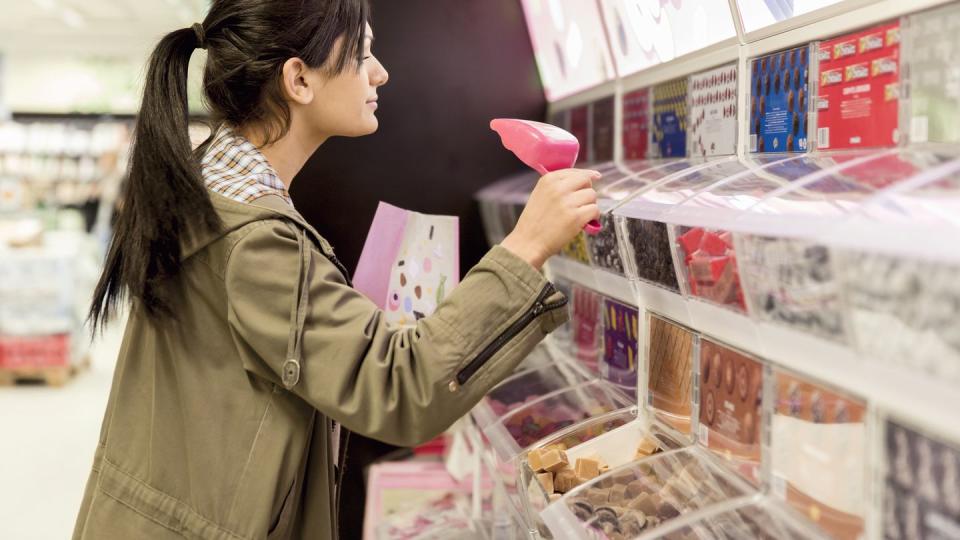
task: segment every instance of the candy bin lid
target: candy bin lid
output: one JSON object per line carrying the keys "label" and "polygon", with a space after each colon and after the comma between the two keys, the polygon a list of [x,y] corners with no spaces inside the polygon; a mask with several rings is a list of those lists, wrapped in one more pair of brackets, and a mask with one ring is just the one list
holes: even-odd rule
{"label": "candy bin lid", "polygon": [[[561,472],[555,478],[553,488],[560,481],[561,488],[576,485],[547,506],[540,516],[556,539],[637,538],[646,533],[671,524],[685,515],[757,493],[756,489],[718,465],[717,460],[701,447],[693,446],[652,455],[611,470],[584,482],[581,474]],[[574,465],[575,469],[588,469],[580,460]],[[581,472],[588,475],[594,474],[591,468]],[[545,459],[541,466],[552,461]]]}
{"label": "candy bin lid", "polygon": [[644,191],[669,176],[689,168],[695,162],[685,159],[666,159],[664,160],[647,160],[635,163],[633,167],[634,171],[620,181],[605,188],[602,195],[617,201],[627,200]]}
{"label": "candy bin lid", "polygon": [[503,414],[498,420],[483,428],[483,433],[494,449],[499,460],[506,462],[513,461],[525,451],[541,440],[583,420],[633,405],[621,392],[605,381],[599,380],[590,380],[545,394]]}
{"label": "candy bin lid", "polygon": [[918,170],[911,178],[883,190],[862,208],[862,214],[876,221],[900,225],[926,226],[949,225],[956,227],[960,226],[960,157],[938,154],[929,156],[922,168],[918,164]]}
{"label": "candy bin lid", "polygon": [[741,540],[747,538],[759,540],[824,540],[828,537],[796,518],[776,503],[766,498],[754,497],[750,499],[733,501],[728,505],[710,511],[690,515],[667,530],[657,532],[656,538],[667,540]]}
{"label": "candy bin lid", "polygon": [[472,410],[471,414],[478,427],[483,430],[526,405],[540,400],[545,396],[581,383],[587,380],[581,371],[562,361],[556,361],[534,368],[517,371],[493,388]]}
{"label": "candy bin lid", "polygon": [[[664,178],[625,203],[626,205],[649,209],[656,208],[662,211],[682,202],[702,190],[721,182],[725,179],[746,169],[745,165],[734,156],[691,159],[687,161],[687,167]],[[644,214],[634,217],[649,217]]]}

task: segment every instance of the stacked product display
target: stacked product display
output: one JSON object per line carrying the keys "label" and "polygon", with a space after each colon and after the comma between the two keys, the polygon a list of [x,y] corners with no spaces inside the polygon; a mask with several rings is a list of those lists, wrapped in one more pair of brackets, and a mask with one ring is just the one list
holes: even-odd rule
{"label": "stacked product display", "polygon": [[112,208],[112,197],[125,169],[124,156],[128,141],[128,125],[76,120],[66,121],[9,122],[0,125],[0,386],[27,379],[41,380],[55,386],[63,385],[76,368],[86,363],[87,340],[81,330],[97,275]]}
{"label": "stacked product display", "polygon": [[[681,39],[670,31],[671,10],[701,12],[709,2],[677,2],[658,8],[601,0],[595,15],[606,24],[610,54],[622,79],[551,103],[549,121],[579,137],[583,166],[604,174],[596,184],[603,228],[597,235],[583,233],[546,265],[547,276],[568,296],[571,322],[548,338],[530,361],[486,396],[473,412],[468,430],[476,443],[477,473],[493,480],[492,516],[511,516],[519,537],[567,539],[960,538],[960,430],[952,413],[960,403],[960,261],[955,250],[960,194],[960,96],[954,52],[960,48],[960,2],[929,0],[914,5],[891,1],[849,2],[795,19],[805,8],[738,1],[727,18],[741,17],[735,37],[676,59],[665,44]],[[497,182],[478,194],[488,239],[497,243],[512,229],[538,175],[531,173]],[[725,22],[701,19],[703,36],[721,36]],[[612,113],[617,141],[611,159],[606,134]],[[641,60],[630,57],[633,45],[659,53]]]}

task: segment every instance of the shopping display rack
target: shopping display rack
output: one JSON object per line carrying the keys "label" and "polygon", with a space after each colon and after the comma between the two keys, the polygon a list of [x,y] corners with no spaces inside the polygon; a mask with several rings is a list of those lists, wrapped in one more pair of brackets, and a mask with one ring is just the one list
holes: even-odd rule
{"label": "shopping display rack", "polygon": [[89,364],[88,350],[90,338],[83,325],[109,232],[113,205],[124,172],[129,130],[127,123],[81,117],[47,118],[19,118],[0,124],[0,387],[23,381],[40,381],[52,386],[61,386]]}
{"label": "shopping display rack", "polygon": [[[538,538],[960,538],[960,354],[960,256],[954,247],[960,220],[960,82],[955,61],[960,48],[960,1],[827,1],[828,6],[788,18],[777,2],[672,2],[657,8],[637,2],[598,0],[595,14],[605,31],[604,61],[578,69],[565,61],[563,31],[589,12],[523,2],[550,102],[548,120],[578,136],[585,159],[578,166],[603,172],[596,186],[604,231],[594,236],[582,234],[545,265],[548,276],[570,299],[571,322],[541,345],[533,360],[491,392],[471,415],[477,474],[494,479],[493,516],[512,525],[485,532]],[[494,184],[477,194],[488,240],[495,244],[513,229],[538,175],[527,173]],[[709,20],[697,44],[689,45],[688,25],[721,4],[730,22]],[[654,46],[630,33],[640,20]],[[557,80],[572,74],[591,80],[587,86]],[[476,504],[475,522],[485,518]]]}

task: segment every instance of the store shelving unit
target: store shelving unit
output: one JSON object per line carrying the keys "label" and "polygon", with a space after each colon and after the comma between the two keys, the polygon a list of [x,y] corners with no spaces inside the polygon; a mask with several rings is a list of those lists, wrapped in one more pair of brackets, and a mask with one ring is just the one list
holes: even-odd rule
{"label": "store shelving unit", "polygon": [[110,121],[89,117],[21,116],[0,125],[0,384],[5,385],[24,379],[38,379],[55,386],[63,385],[77,369],[86,365],[89,340],[82,329],[110,228],[113,207],[126,166],[129,126],[127,121]]}
{"label": "store shelving unit", "polygon": [[[909,538],[960,532],[960,391],[960,257],[955,249],[960,193],[960,135],[950,122],[960,110],[954,59],[960,47],[960,2],[847,0],[764,26],[740,17],[747,0],[729,0],[735,36],[719,30],[707,46],[630,73],[617,49],[630,50],[619,19],[634,3],[598,0],[618,76],[550,103],[548,120],[579,136],[584,166],[605,172],[597,186],[605,231],[599,237],[582,236],[546,265],[548,274],[571,298],[572,323],[547,341],[556,369],[582,374],[558,395],[584,384],[631,396],[609,370],[619,338],[605,336],[604,306],[611,302],[637,307],[634,418],[593,430],[611,411],[532,435],[503,474],[517,522],[533,538]],[[569,461],[599,456],[612,470],[560,490],[524,459],[570,434],[583,435],[565,441]],[[536,176],[530,174],[490,186],[479,197],[489,241],[496,242],[512,229]],[[662,396],[688,407],[687,423],[678,427]],[[538,385],[520,385],[504,383],[533,403],[542,398]],[[654,439],[662,453],[634,456],[633,449]],[[613,129],[615,144],[609,162],[593,158],[609,155],[603,133]],[[682,335],[689,335],[689,348],[667,354]],[[696,9],[698,2],[684,2],[668,9]]]}

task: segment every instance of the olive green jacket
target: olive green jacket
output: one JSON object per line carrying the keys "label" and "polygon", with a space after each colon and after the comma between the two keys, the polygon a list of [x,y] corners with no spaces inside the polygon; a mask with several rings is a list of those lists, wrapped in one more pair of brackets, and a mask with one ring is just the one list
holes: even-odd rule
{"label": "olive green jacket", "polygon": [[413,446],[440,434],[512,370],[545,335],[566,320],[565,299],[536,270],[501,247],[494,247],[437,309],[411,329],[388,329],[377,306],[354,290],[327,242],[279,197],[269,196],[247,205],[210,194],[224,225],[221,232],[192,239],[183,246],[183,268],[175,291],[176,320],[153,321],[134,303],[120,352],[98,446],[74,534],[74,539],[173,539],[336,538],[338,468],[331,458],[331,428],[334,420],[348,430],[398,445]]}

